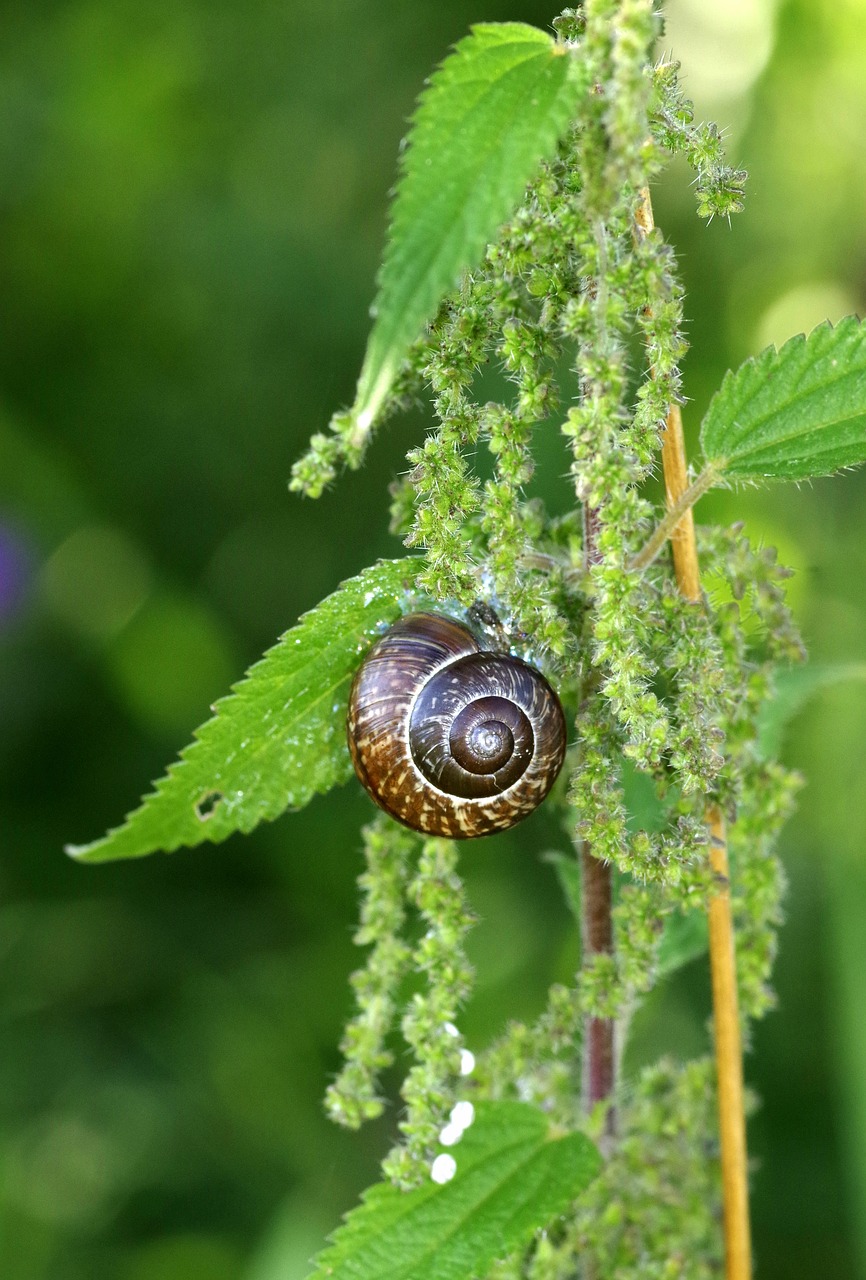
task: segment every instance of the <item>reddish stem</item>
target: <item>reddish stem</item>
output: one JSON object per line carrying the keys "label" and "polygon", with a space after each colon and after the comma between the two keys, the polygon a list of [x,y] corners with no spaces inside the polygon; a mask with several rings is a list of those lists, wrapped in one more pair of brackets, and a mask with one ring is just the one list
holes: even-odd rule
{"label": "reddish stem", "polygon": [[[613,891],[611,866],[594,857],[588,842],[584,842],[581,855],[582,873],[582,946],[584,963],[590,962],[595,955],[613,953],[613,923],[612,919]],[[598,1103],[612,1098],[615,1081],[614,1023],[612,1019],[588,1017],[585,1029],[583,1075],[584,1108],[589,1111]],[[584,556],[586,569],[599,562],[598,538],[600,522],[597,510],[584,504]],[[606,1133],[613,1134],[615,1127],[615,1113],[612,1104],[607,1110]]]}
{"label": "reddish stem", "polygon": [[[598,954],[611,954],[613,950],[612,905],[612,878],[610,865],[602,862],[593,856],[588,845],[584,843],[582,859],[583,954],[586,961]],[[584,1097],[587,1110],[611,1096],[614,1088],[614,1025],[613,1020],[589,1017],[585,1030],[584,1071]],[[613,1112],[611,1107],[608,1122],[608,1130],[613,1131]]]}

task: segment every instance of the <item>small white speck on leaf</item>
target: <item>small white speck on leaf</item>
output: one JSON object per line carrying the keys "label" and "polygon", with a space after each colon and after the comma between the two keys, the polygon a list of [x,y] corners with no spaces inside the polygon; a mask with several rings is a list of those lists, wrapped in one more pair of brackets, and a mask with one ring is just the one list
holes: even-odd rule
{"label": "small white speck on leaf", "polygon": [[472,1103],[465,1100],[461,1100],[455,1104],[450,1114],[449,1120],[450,1124],[458,1126],[462,1130],[466,1129],[473,1123],[475,1115],[474,1107]]}
{"label": "small white speck on leaf", "polygon": [[442,1185],[450,1181],[455,1175],[457,1166],[454,1157],[446,1153],[442,1153],[435,1158],[432,1164],[430,1174],[432,1180],[437,1184]]}
{"label": "small white speck on leaf", "polygon": [[464,1131],[462,1127],[453,1123],[449,1123],[443,1128],[439,1134],[438,1140],[441,1145],[448,1147],[455,1145],[461,1138]]}

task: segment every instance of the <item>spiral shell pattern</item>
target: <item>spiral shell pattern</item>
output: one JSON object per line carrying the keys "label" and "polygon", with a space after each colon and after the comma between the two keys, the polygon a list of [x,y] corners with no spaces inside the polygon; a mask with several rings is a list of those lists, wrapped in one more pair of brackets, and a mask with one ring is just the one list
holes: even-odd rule
{"label": "spiral shell pattern", "polygon": [[507,654],[484,652],[468,628],[442,615],[421,612],[400,620],[375,644],[357,672],[351,689],[347,726],[349,747],[358,777],[376,803],[405,825],[422,832],[456,838],[474,837],[509,828],[533,811],[547,794],[561,769],[566,747],[566,726],[560,702],[544,676],[528,663]]}

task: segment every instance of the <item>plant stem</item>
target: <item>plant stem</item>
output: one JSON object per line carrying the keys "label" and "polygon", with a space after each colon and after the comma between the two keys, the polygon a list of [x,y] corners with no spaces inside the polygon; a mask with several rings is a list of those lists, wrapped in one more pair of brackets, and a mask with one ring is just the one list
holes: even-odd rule
{"label": "plant stem", "polygon": [[729,888],[727,849],[724,819],[716,806],[709,806],[707,813],[711,834],[710,859],[717,890],[710,899],[708,910],[721,1147],[727,1280],[749,1280],[751,1272],[746,1133],[744,1111],[742,1057],[736,981],[734,938]]}
{"label": "plant stem", "polygon": [[634,570],[639,570],[647,567],[653,562],[663,548],[668,539],[676,535],[678,527],[684,516],[707,491],[717,483],[720,473],[715,463],[709,463],[700,474],[675,500],[671,501],[669,488],[668,493],[669,508],[665,516],[660,522],[643,548],[631,559],[629,567]]}
{"label": "plant stem", "polygon": [[[742,1056],[735,961],[735,943],[730,900],[728,860],[724,818],[716,805],[707,804],[706,819],[710,834],[710,864],[716,886],[708,906],[722,1173],[726,1280],[752,1280]],[[668,507],[672,512],[690,488],[680,408],[674,403],[669,410],[661,449]],[[702,598],[693,514],[690,503],[671,534],[674,567],[679,589],[687,600],[700,605]],[[649,190],[644,189],[637,213],[638,234],[647,234],[654,225]]]}
{"label": "plant stem", "polygon": [[[586,959],[601,953],[609,954],[613,951],[612,908],[612,882],[611,867],[593,856],[588,844],[584,843],[581,856],[582,874],[581,888],[582,900],[582,934],[583,954]],[[615,1083],[614,1020],[590,1017],[585,1029],[584,1078],[584,1099],[587,1112],[612,1095]],[[611,1134],[615,1128],[613,1106],[607,1111],[606,1130]]]}
{"label": "plant stem", "polygon": [[[668,508],[673,511],[689,488],[689,482],[681,415],[679,405],[672,405],[668,413],[666,427],[662,443],[662,460]],[[680,591],[690,602],[700,604],[702,600],[699,564],[691,505],[687,503],[685,511],[670,534],[675,572]]]}
{"label": "plant stem", "polygon": [[[708,907],[722,1173],[726,1280],[751,1280],[751,1259],[742,1058],[735,963],[735,943],[730,901],[727,845],[724,820],[716,805],[707,806],[707,821],[710,831],[710,863],[716,885]],[[700,576],[692,513],[690,507],[671,540],[676,576],[682,595],[696,604],[701,602]],[[688,479],[680,410],[675,404],[669,412],[663,446],[663,464],[669,503],[673,503]]]}
{"label": "plant stem", "polygon": [[[613,953],[613,930],[612,911],[613,899],[612,866],[594,857],[588,842],[583,842],[581,854],[582,953],[584,962],[590,961],[594,955]],[[615,1083],[614,1019],[588,1017],[584,1033],[583,1093],[587,1115],[599,1103],[612,1099]],[[597,540],[599,522],[596,510],[585,504],[584,509],[584,553],[586,570],[599,559]],[[611,1101],[605,1116],[605,1132],[610,1136],[616,1131],[615,1111]]]}

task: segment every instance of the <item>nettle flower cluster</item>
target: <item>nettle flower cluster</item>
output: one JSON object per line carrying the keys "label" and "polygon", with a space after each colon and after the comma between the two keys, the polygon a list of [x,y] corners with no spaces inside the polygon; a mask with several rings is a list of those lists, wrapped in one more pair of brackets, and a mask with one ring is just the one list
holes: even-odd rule
{"label": "nettle flower cluster", "polygon": [[[756,721],[777,664],[799,659],[803,649],[782,597],[785,573],[770,552],[752,548],[740,527],[698,531],[708,593],[701,604],[688,603],[678,590],[667,551],[639,572],[630,565],[661,516],[654,485],[667,411],[681,397],[682,291],[672,250],[645,217],[645,189],[671,155],[683,155],[695,171],[699,214],[726,217],[740,209],[745,175],[725,163],[716,126],[696,124],[672,63],[650,63],[659,20],[644,0],[628,4],[594,4],[587,16],[569,9],[554,23],[562,40],[580,41],[595,83],[554,162],[545,166],[478,269],[447,299],[402,374],[391,408],[430,392],[436,423],[393,488],[393,525],[410,547],[425,551],[419,587],[434,601],[465,609],[479,598],[494,606],[518,649],[546,667],[571,713],[574,725],[569,784],[553,794],[571,840],[617,868],[614,951],[585,962],[570,989],[556,986],[535,1025],[512,1025],[467,1076],[456,1029],[473,977],[462,946],[473,918],[457,873],[457,845],[415,836],[378,817],[366,832],[362,920],[356,941],[371,948],[367,966],[352,977],[359,1008],[342,1042],[347,1064],[327,1095],[331,1116],[353,1127],[382,1110],[377,1079],[394,1058],[388,1034],[397,1021],[415,1058],[403,1088],[402,1142],[385,1163],[400,1186],[426,1175],[436,1138],[459,1096],[533,1099],[573,1128],[580,1105],[579,1037],[586,1016],[616,1020],[622,1037],[635,1002],[653,986],[664,920],[675,912],[704,912],[710,887],[704,815],[708,797],[731,817],[732,900],[737,928],[741,1009],[759,1017],[773,1001],[768,982],[784,880],[772,844],[792,805],[797,780],[758,752]],[[582,1212],[568,1228],[543,1237],[509,1275],[561,1276],[570,1250],[594,1253],[608,1275],[659,1241],[659,1257],[715,1257],[715,1174],[704,1150],[712,1120],[712,1072],[703,1061],[680,1069],[662,1064],[620,1090],[619,1130],[605,1171],[587,1195],[598,1209],[616,1184],[619,1214]],[[533,493],[534,445],[539,432],[561,432],[576,499],[574,512],[551,514]],[[361,460],[356,429],[345,414],[297,467],[294,486],[317,493],[342,463]],[[669,1190],[667,1207],[643,1205],[640,1246],[629,1233],[628,1197],[647,1199],[644,1168],[650,1150],[656,1175]],[[482,401],[477,388],[489,364],[506,374],[504,398]],[[634,795],[650,792],[653,820],[638,825]],[[401,1014],[409,974],[419,974]]]}

